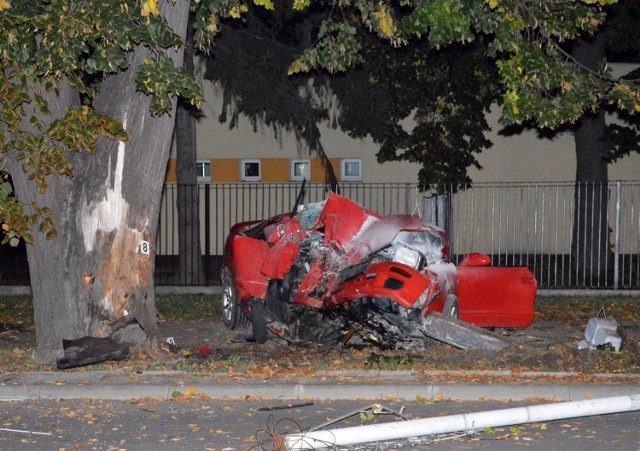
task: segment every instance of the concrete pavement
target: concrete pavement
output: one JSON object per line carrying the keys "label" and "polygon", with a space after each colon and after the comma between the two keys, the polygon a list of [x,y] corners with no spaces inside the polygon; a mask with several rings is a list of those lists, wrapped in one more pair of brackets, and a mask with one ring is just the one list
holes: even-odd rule
{"label": "concrete pavement", "polygon": [[572,373],[513,373],[509,371],[432,371],[419,374],[411,371],[367,371],[317,372],[314,378],[295,378],[263,380],[249,379],[237,374],[227,375],[222,373],[199,376],[187,372],[163,371],[130,372],[124,371],[71,371],[64,372],[6,373],[0,376],[0,401],[46,399],[134,399],[150,397],[169,399],[180,393],[185,395],[188,391],[214,399],[270,399],[293,400],[318,399],[330,400],[351,399],[376,400],[382,399],[431,400],[447,399],[469,401],[486,399],[520,401],[535,398],[559,401],[570,401],[622,395],[640,394],[640,375],[593,375],[586,380],[584,376]]}

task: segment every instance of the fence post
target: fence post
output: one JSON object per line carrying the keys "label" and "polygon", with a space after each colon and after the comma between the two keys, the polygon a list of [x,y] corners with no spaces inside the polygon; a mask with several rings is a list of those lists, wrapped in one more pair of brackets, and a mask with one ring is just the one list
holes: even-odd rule
{"label": "fence post", "polygon": [[616,185],[616,203],[615,220],[614,253],[614,290],[619,289],[619,269],[620,247],[620,243],[621,201],[621,182],[617,180]]}
{"label": "fence post", "polygon": [[204,207],[205,213],[205,233],[204,237],[205,243],[205,285],[210,287],[211,283],[211,261],[210,238],[211,234],[210,221],[210,197],[211,185],[206,183],[205,188],[205,203]]}
{"label": "fence post", "polygon": [[411,186],[408,182],[405,185],[405,214],[410,214],[411,212]]}

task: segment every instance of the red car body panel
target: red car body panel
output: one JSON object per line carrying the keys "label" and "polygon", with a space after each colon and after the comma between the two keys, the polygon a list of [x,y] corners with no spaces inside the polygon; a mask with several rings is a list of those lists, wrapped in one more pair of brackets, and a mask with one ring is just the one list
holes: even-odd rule
{"label": "red car body panel", "polygon": [[264,241],[258,240],[240,235],[230,236],[231,241],[230,246],[234,249],[232,262],[232,272],[235,278],[237,294],[240,299],[246,300],[252,298],[265,299],[269,279],[261,272],[261,267],[260,262],[264,261],[270,250],[269,245]]}
{"label": "red car body panel", "polygon": [[317,229],[324,227],[325,242],[331,243],[342,251],[348,250],[357,238],[364,224],[371,220],[378,220],[383,218],[376,213],[366,209],[344,197],[331,193],[327,199],[323,209],[317,220],[314,228]]}
{"label": "red car body panel", "polygon": [[326,304],[329,309],[343,303],[366,297],[390,299],[405,308],[411,307],[430,285],[431,280],[419,272],[407,266],[391,262],[373,263],[366,272],[340,285]]}
{"label": "red car body panel", "polygon": [[318,287],[323,287],[325,293],[332,290],[336,283],[336,277],[327,277],[327,270],[321,261],[314,261],[306,275],[300,284],[296,294],[292,297],[297,303],[321,310],[325,309],[324,299],[313,295]]}
{"label": "red car body panel", "polygon": [[[273,244],[262,264],[261,269],[262,274],[271,279],[281,279],[289,272],[298,253],[301,240],[305,238],[306,234],[301,225],[297,220],[292,220],[275,228],[268,238],[268,241]],[[279,239],[281,234],[287,239]]]}
{"label": "red car body panel", "polygon": [[534,304],[537,287],[536,279],[527,267],[510,267],[468,266],[460,265],[457,269],[457,294],[459,302],[459,318],[463,320],[481,327],[524,328],[529,326],[534,318]]}

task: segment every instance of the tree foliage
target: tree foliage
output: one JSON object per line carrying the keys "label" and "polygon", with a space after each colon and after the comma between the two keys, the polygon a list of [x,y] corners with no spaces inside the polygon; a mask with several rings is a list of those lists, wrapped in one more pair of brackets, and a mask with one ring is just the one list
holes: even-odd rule
{"label": "tree foliage", "polygon": [[[378,161],[403,160],[419,163],[421,167],[418,175],[421,186],[448,183],[456,184],[470,182],[467,171],[470,166],[480,168],[475,155],[491,147],[491,142],[483,134],[490,128],[485,118],[489,108],[498,98],[500,92],[494,62],[485,55],[486,46],[480,41],[465,45],[455,44],[444,50],[436,50],[414,43],[386,54],[386,61],[378,61],[376,55],[366,56],[367,60],[377,61],[370,66],[377,82],[389,96],[389,108],[385,116],[385,134],[378,155]],[[402,125],[412,118],[413,129],[408,130]]]}
{"label": "tree foliage", "polygon": [[[305,14],[297,14],[276,1],[274,13],[266,15],[250,5],[241,14],[244,23],[222,24],[223,32],[207,65],[207,77],[221,83],[225,106],[220,120],[236,125],[239,113],[247,115],[255,125],[266,122],[277,134],[282,130],[291,131],[313,151],[322,153],[317,122],[327,121],[356,137],[370,135],[381,144],[378,161],[405,160],[423,164],[419,177],[421,184],[468,181],[467,168],[478,164],[474,154],[492,145],[481,135],[488,127],[483,117],[491,101],[502,100],[502,124],[525,124],[552,129],[577,122],[585,113],[595,111],[604,104],[618,110],[629,119],[637,118],[640,107],[640,89],[636,80],[614,79],[605,65],[593,71],[571,57],[571,42],[580,36],[590,36],[602,25],[607,13],[618,21],[609,30],[622,29],[620,23],[632,26],[637,15],[635,2],[624,2],[612,11],[613,0],[598,0],[559,2],[441,0],[433,1],[370,2],[366,1],[294,2],[293,7]],[[612,145],[611,159],[619,158],[637,147],[637,133],[633,128],[614,126],[608,140]],[[615,39],[619,53],[627,52],[632,40]],[[418,125],[406,131],[401,122],[411,115]],[[291,78],[282,76],[285,66]]]}
{"label": "tree foliage", "polygon": [[[20,204],[14,196],[2,163],[10,155],[22,162],[22,166],[41,194],[47,189],[47,178],[51,175],[71,176],[73,172],[69,159],[70,152],[92,152],[98,139],[126,140],[127,136],[119,122],[96,111],[94,105],[103,77],[128,69],[127,55],[137,46],[144,46],[153,50],[154,57],[148,58],[136,76],[138,89],[152,97],[152,112],[157,115],[169,112],[171,107],[170,96],[181,96],[198,106],[202,100],[198,86],[194,80],[175,67],[167,54],[161,50],[182,46],[182,41],[159,13],[156,0],[117,0],[51,1],[3,0],[0,4],[0,153],[0,221],[5,232],[4,240],[16,245],[18,237],[32,242],[30,229],[36,225],[52,237],[56,234],[49,210],[45,206]],[[58,113],[59,119],[47,120],[53,107],[48,100],[59,95],[61,87],[68,85],[76,90],[79,100],[78,105]],[[207,29],[211,22],[212,2],[203,2],[199,9],[200,42],[203,46],[214,32]]]}
{"label": "tree foliage", "polygon": [[[470,45],[455,45],[445,51],[429,48],[416,39],[399,48],[392,47],[363,28],[352,28],[360,53],[352,55],[360,62],[356,68],[343,72],[351,62],[343,64],[336,56],[329,70],[285,75],[295,56],[311,46],[318,32],[320,38],[329,36],[333,30],[324,26],[332,10],[315,4],[301,15],[276,2],[276,12],[267,14],[255,7],[249,7],[241,22],[225,22],[211,57],[206,62],[206,77],[220,84],[224,107],[220,119],[234,128],[241,113],[249,118],[255,129],[260,123],[272,127],[276,137],[284,130],[294,132],[303,152],[306,147],[314,154],[326,159],[318,125],[324,121],[356,138],[370,136],[381,145],[378,161],[405,160],[421,164],[420,180],[423,185],[444,182],[465,182],[467,167],[478,164],[474,155],[491,145],[482,134],[489,128],[483,115],[499,93],[495,64],[486,54],[486,44],[480,40]],[[409,118],[418,124],[410,131],[402,126]]]}
{"label": "tree foliage", "polygon": [[[623,0],[613,6],[609,12],[604,32],[606,41],[608,59],[621,62],[640,64],[640,34],[637,29],[640,18],[640,3],[633,0]],[[634,152],[640,152],[640,115],[633,112],[617,111],[622,123],[615,123],[609,124],[606,138],[609,146],[608,161],[615,161]],[[640,80],[640,68],[636,68],[622,77],[628,80]]]}
{"label": "tree foliage", "polygon": [[287,77],[286,70],[296,54],[304,49],[305,44],[310,46],[311,30],[318,21],[316,11],[312,11],[305,17],[293,13],[282,5],[274,12],[265,13],[262,7],[248,7],[242,21],[223,22],[222,32],[216,41],[211,57],[207,59],[205,77],[220,83],[222,87],[223,107],[219,120],[235,128],[241,114],[247,115],[255,130],[261,123],[272,128],[277,138],[283,130],[293,132],[300,144],[300,152],[307,150],[323,159],[324,150],[320,141],[319,123],[330,119],[333,102],[328,94],[327,77],[317,76]]}
{"label": "tree foliage", "polygon": [[592,35],[605,19],[605,7],[617,0],[575,0],[560,2],[534,2],[522,0],[458,0],[358,2],[347,1],[329,1],[334,8],[333,16],[326,20],[325,29],[330,30],[314,47],[305,51],[290,67],[292,73],[323,67],[335,72],[351,66],[362,49],[353,31],[359,22],[393,45],[402,45],[415,38],[424,38],[425,44],[435,48],[457,42],[465,43],[485,36],[488,43],[488,54],[495,58],[504,91],[502,102],[504,124],[532,121],[541,128],[556,128],[562,124],[575,122],[587,111],[596,110],[603,101],[631,114],[640,113],[640,87],[638,83],[612,78],[605,66],[597,71],[588,70],[574,60],[563,46],[569,41],[581,35]]}

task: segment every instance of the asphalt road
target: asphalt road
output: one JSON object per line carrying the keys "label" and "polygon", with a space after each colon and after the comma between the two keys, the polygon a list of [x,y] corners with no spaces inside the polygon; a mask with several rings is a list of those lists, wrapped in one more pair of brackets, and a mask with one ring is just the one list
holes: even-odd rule
{"label": "asphalt road", "polygon": [[[348,417],[325,428],[330,429],[382,422],[402,421],[393,413],[371,414],[372,401],[353,400],[337,401],[299,401],[255,400],[250,401],[166,400],[143,399],[125,401],[72,399],[66,400],[0,401],[0,450],[218,450],[276,450],[274,441],[276,437],[311,428],[344,416]],[[527,424],[437,437],[433,436],[399,442],[372,443],[344,449],[385,450],[511,450],[522,447],[531,450],[640,450],[640,412],[622,413]],[[411,419],[520,407],[534,402],[398,402],[380,399],[383,412],[396,411]]]}

